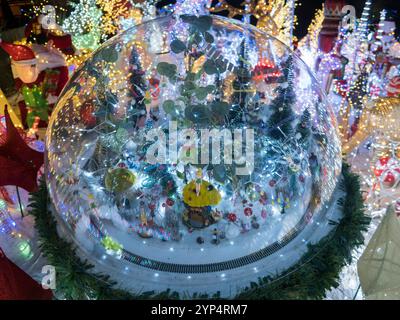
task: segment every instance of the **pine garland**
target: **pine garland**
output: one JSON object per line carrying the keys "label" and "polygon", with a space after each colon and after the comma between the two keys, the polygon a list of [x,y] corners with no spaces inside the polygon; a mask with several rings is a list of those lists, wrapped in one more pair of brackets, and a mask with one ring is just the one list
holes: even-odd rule
{"label": "pine garland", "polygon": [[[341,269],[352,260],[351,252],[354,248],[362,245],[364,241],[363,232],[367,230],[371,218],[364,216],[363,204],[358,176],[350,172],[349,165],[343,165],[343,190],[346,194],[344,199],[338,201],[343,210],[343,218],[338,222],[330,222],[337,226],[317,244],[309,246],[307,253],[293,266],[283,273],[274,278],[266,277],[259,279],[258,283],[253,282],[250,286],[237,295],[236,299],[323,299],[327,290],[337,287]],[[139,295],[135,295],[115,287],[116,283],[110,280],[108,276],[91,272],[93,266],[86,261],[82,261],[76,254],[76,250],[70,243],[59,237],[56,226],[56,222],[48,208],[49,199],[46,184],[42,181],[38,192],[31,194],[30,212],[35,218],[41,251],[47,259],[57,269],[57,296],[67,299],[180,299],[179,294],[170,290],[157,294],[153,292],[145,292]],[[220,298],[219,292],[211,296],[204,294],[193,294],[192,299]]]}

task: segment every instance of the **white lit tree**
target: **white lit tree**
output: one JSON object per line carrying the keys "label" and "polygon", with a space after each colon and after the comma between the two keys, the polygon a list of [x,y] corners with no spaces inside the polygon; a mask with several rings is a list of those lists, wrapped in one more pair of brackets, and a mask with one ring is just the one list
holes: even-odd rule
{"label": "white lit tree", "polygon": [[100,28],[102,12],[96,5],[96,0],[81,0],[77,3],[71,3],[72,10],[69,16],[63,21],[62,27],[64,31],[72,35],[73,43],[78,49],[89,49],[93,50],[97,48],[100,42],[101,35]]}

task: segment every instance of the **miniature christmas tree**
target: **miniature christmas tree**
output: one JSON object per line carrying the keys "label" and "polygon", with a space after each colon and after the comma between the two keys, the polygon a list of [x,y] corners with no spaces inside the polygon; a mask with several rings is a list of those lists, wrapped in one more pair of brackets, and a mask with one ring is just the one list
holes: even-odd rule
{"label": "miniature christmas tree", "polygon": [[310,125],[311,127],[311,115],[308,109],[305,109],[296,128],[296,134],[297,132],[299,142],[304,143],[307,141],[310,136],[311,132]]}
{"label": "miniature christmas tree", "polygon": [[131,107],[129,111],[130,113],[130,119],[137,121],[140,116],[145,116],[146,111],[145,98],[146,92],[148,89],[147,83],[145,82],[144,75],[145,73],[142,68],[138,53],[133,49],[129,60],[131,73],[129,79],[130,88],[129,89],[129,95],[133,98]]}

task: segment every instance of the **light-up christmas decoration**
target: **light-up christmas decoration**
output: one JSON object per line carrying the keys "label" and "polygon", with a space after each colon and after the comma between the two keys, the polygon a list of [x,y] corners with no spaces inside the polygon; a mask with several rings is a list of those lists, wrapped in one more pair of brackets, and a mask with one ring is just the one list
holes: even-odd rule
{"label": "light-up christmas decoration", "polygon": [[232,18],[238,16],[253,15],[257,20],[257,28],[270,34],[276,37],[290,47],[295,39],[293,35],[294,30],[297,23],[297,18],[294,13],[296,5],[296,1],[292,0],[288,1],[284,0],[273,0],[269,1],[263,0],[252,0],[242,3],[248,6],[239,8],[230,4],[224,0],[219,0],[217,4],[209,9],[213,13],[228,11],[228,17]]}
{"label": "light-up christmas decoration", "polygon": [[[314,217],[326,211],[336,187],[341,166],[340,147],[333,114],[318,85],[305,65],[285,45],[264,33],[240,23],[209,15],[174,15],[149,21],[112,39],[85,62],[68,85],[54,110],[50,121],[46,149],[49,190],[57,215],[66,228],[64,236],[73,238],[92,253],[91,259],[120,259],[116,264],[117,269],[128,263],[131,269],[139,265],[162,274],[165,266],[174,272],[180,268],[183,275],[194,272],[193,277],[208,263],[215,267],[254,252],[303,230]],[[218,253],[227,246],[240,246],[223,256]],[[201,263],[192,260],[192,251],[197,255],[204,253]],[[156,29],[161,41],[153,41]]]}

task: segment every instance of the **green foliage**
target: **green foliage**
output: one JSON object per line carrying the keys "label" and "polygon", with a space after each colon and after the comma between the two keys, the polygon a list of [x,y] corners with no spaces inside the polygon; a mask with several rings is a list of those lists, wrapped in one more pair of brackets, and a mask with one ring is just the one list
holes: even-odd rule
{"label": "green foliage", "polygon": [[176,39],[172,41],[170,45],[172,52],[178,54],[187,50],[186,46],[181,40],[177,39]]}
{"label": "green foliage", "polygon": [[48,121],[48,103],[43,93],[41,88],[36,86],[36,85],[31,88],[25,85],[22,88],[22,93],[27,106],[29,109],[26,120],[29,128],[33,125],[36,117],[37,117],[44,121]]}
{"label": "green foliage", "polygon": [[221,59],[212,60],[214,59],[208,59],[204,64],[203,66],[204,72],[208,74],[209,75],[220,74],[226,71],[226,63],[225,65]]}
{"label": "green foliage", "polygon": [[179,116],[181,112],[181,108],[177,105],[176,105],[174,101],[170,100],[166,100],[163,104],[163,108],[164,112],[168,114],[174,119]]}
{"label": "green foliage", "polygon": [[213,92],[215,90],[215,86],[211,85],[209,85],[205,87],[199,87],[195,89],[195,94],[198,100],[204,100],[207,96],[208,94]]}
{"label": "green foliage", "polygon": [[111,63],[117,61],[118,57],[118,53],[115,49],[114,47],[105,47],[101,52],[101,58],[105,61]]}
{"label": "green foliage", "polygon": [[171,64],[166,62],[159,62],[157,66],[157,72],[161,75],[168,77],[169,79],[173,79],[175,76],[177,72],[177,67],[175,64]]}
{"label": "green foliage", "polygon": [[208,109],[206,105],[200,104],[196,104],[194,105],[190,105],[185,108],[185,118],[196,124],[201,124],[201,123],[205,124],[209,123],[210,119],[210,115]]}
{"label": "green foliage", "polygon": [[214,38],[209,32],[205,32],[204,34],[204,38],[207,43],[212,43],[214,42]]}

